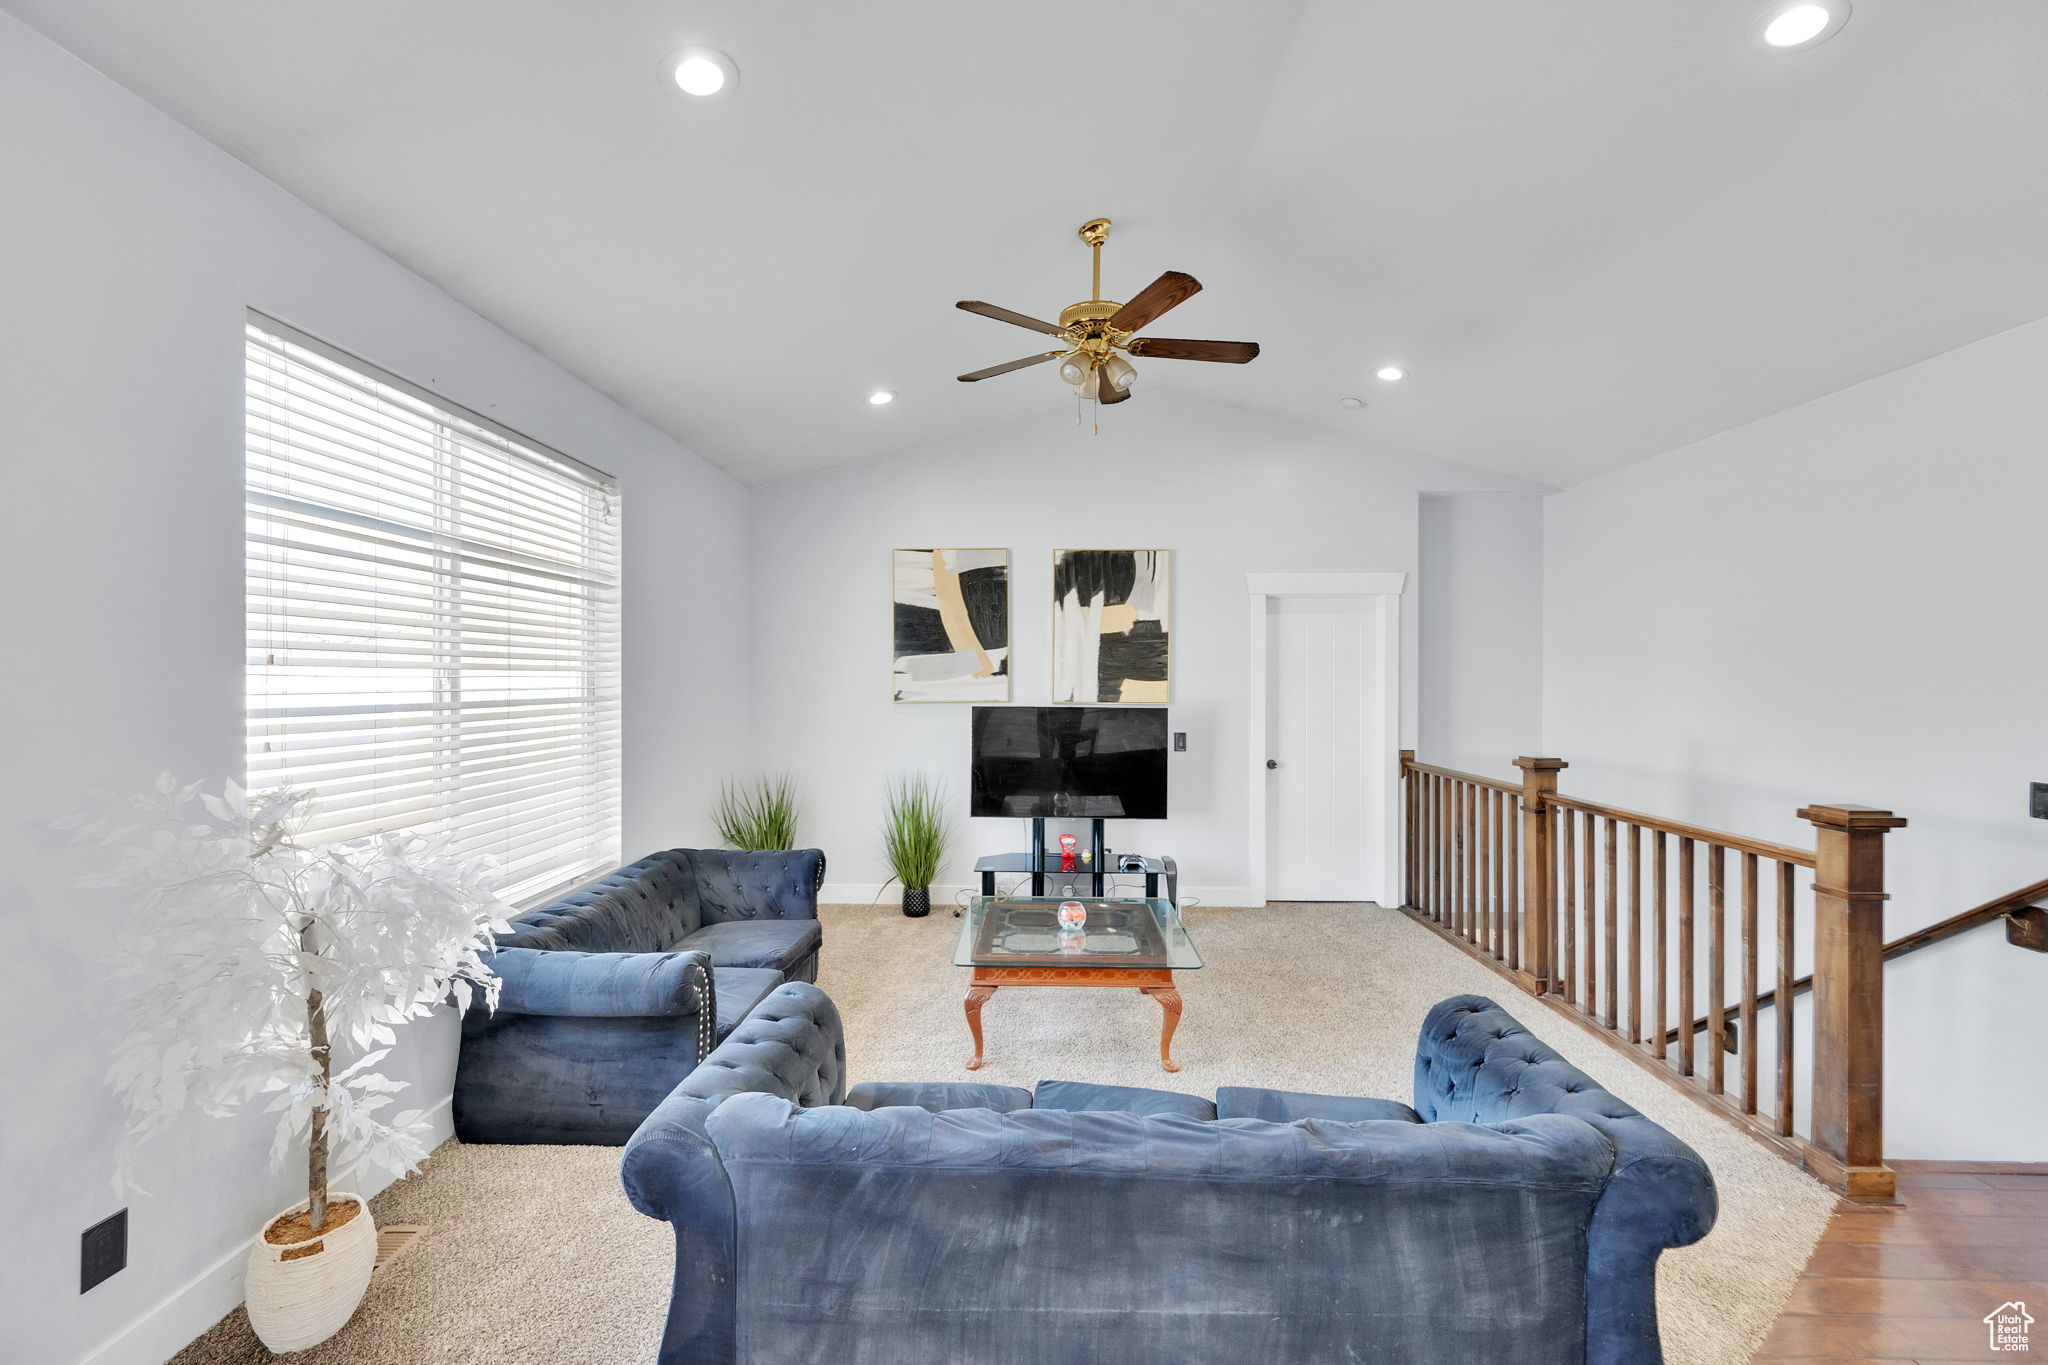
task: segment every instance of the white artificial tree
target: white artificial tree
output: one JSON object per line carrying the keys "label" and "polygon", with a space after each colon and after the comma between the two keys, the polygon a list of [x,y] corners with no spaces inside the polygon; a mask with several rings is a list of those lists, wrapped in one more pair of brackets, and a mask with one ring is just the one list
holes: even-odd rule
{"label": "white artificial tree", "polygon": [[[109,817],[75,816],[59,823],[79,841],[100,847],[110,862],[82,884],[126,892],[133,922],[116,938],[113,995],[125,1016],[108,1075],[134,1119],[133,1136],[146,1137],[189,1106],[220,1116],[260,1102],[280,1114],[271,1160],[280,1168],[301,1138],[307,1142],[308,1218],[314,1233],[326,1226],[328,1165],[362,1160],[398,1175],[413,1171],[426,1154],[422,1110],[381,1117],[403,1085],[375,1072],[403,1025],[444,1004],[495,1006],[498,984],[484,960],[509,908],[491,890],[492,861],[454,851],[445,833],[403,831],[308,847],[297,840],[316,793],[285,789],[251,795],[230,781],[217,796],[163,775],[151,795],[118,803]],[[337,1072],[331,1049],[343,1042],[358,1056]]]}

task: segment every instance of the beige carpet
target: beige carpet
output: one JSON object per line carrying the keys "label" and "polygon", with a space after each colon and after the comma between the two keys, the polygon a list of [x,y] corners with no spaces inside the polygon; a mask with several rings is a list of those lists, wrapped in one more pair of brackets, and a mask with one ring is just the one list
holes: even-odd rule
{"label": "beige carpet", "polygon": [[[1414,1035],[1427,1008],[1449,994],[1490,994],[1551,1045],[1699,1150],[1717,1175],[1721,1220],[1704,1242],[1663,1257],[1658,1292],[1670,1365],[1744,1365],[1788,1296],[1834,1205],[1826,1190],[1737,1131],[1513,990],[1500,978],[1398,914],[1369,906],[1277,905],[1261,910],[1192,908],[1187,921],[1208,966],[1179,977],[1186,1008],[1173,1053],[1185,1070],[1170,1076],[1156,1062],[1160,1007],[1133,991],[1007,988],[984,1007],[988,1064],[977,1074],[961,1066],[971,1052],[960,1007],[967,972],[949,964],[959,922],[943,909],[917,922],[888,906],[827,906],[823,981],[845,1014],[852,1079],[973,1079],[1030,1086],[1042,1079],[1094,1080],[1209,1093],[1223,1083],[1409,1099]],[[427,1223],[429,1233],[375,1282],[357,1318],[332,1341],[293,1358],[324,1365],[461,1365],[489,1361],[558,1365],[642,1365],[653,1358],[665,1305],[671,1256],[666,1227],[633,1213],[618,1187],[615,1149],[470,1147],[447,1143],[422,1172],[374,1201],[379,1223]],[[177,1357],[173,1365],[235,1365],[269,1358],[238,1311]]]}

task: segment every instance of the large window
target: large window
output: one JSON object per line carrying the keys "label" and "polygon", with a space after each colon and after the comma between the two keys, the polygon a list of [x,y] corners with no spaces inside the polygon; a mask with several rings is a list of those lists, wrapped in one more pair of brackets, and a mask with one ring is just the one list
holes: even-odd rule
{"label": "large window", "polygon": [[327,841],[445,821],[464,847],[493,854],[504,868],[500,893],[518,903],[617,864],[619,851],[618,499],[611,479],[258,314],[247,332],[247,770],[252,789],[289,783],[319,792],[309,837]]}

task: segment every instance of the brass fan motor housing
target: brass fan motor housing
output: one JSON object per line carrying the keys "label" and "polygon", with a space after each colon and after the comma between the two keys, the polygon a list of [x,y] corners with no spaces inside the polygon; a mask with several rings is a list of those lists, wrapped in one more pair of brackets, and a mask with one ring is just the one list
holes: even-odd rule
{"label": "brass fan motor housing", "polygon": [[1073,304],[1062,310],[1058,323],[1075,347],[1099,358],[1114,348],[1122,347],[1128,342],[1131,333],[1107,327],[1107,320],[1122,306],[1118,301],[1095,299]]}
{"label": "brass fan motor housing", "polygon": [[1059,325],[1064,329],[1071,329],[1084,322],[1106,322],[1121,306],[1120,302],[1097,299],[1075,303],[1063,309],[1059,316]]}

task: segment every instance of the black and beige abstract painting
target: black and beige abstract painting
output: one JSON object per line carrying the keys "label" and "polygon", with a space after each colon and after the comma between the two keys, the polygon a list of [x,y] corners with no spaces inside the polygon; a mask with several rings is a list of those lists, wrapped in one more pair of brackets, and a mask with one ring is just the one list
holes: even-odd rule
{"label": "black and beige abstract painting", "polygon": [[1005,702],[1010,699],[1008,550],[942,548],[893,550],[894,697],[897,702]]}
{"label": "black and beige abstract painting", "polygon": [[1169,701],[1170,550],[1057,550],[1054,556],[1053,648],[1053,702],[1162,705]]}

